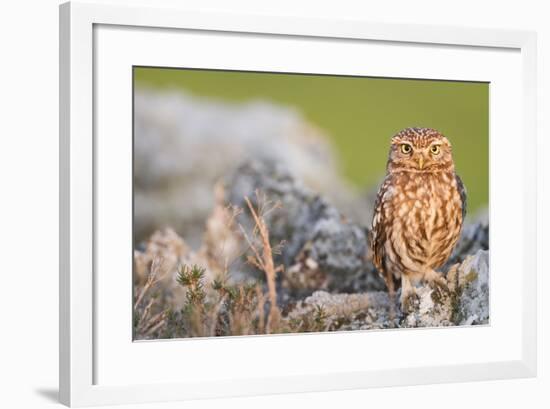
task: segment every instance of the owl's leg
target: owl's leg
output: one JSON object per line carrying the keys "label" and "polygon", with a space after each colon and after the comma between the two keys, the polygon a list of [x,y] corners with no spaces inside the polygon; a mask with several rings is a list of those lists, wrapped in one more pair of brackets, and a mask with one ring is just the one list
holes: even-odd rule
{"label": "owl's leg", "polygon": [[409,313],[414,311],[415,307],[419,303],[419,298],[415,290],[415,287],[412,285],[411,280],[406,274],[401,274],[401,282],[402,284],[400,302],[401,300],[401,309],[403,313]]}
{"label": "owl's leg", "polygon": [[388,289],[388,291],[390,302],[390,306],[389,315],[390,321],[394,320],[396,316],[395,308],[396,302],[395,291],[395,287],[393,278],[391,276],[387,276],[385,281]]}

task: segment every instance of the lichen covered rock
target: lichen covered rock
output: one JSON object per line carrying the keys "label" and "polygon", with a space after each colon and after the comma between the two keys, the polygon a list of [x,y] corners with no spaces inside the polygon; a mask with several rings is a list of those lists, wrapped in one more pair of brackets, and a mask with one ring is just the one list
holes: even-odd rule
{"label": "lichen covered rock", "polygon": [[448,290],[426,284],[415,288],[416,300],[409,311],[400,311],[398,299],[394,300],[393,304],[387,292],[376,291],[357,294],[334,294],[324,291],[318,291],[297,304],[288,319],[296,320],[321,316],[325,330],[340,331],[344,330],[419,327],[435,327],[461,325],[477,325],[489,323],[489,255],[488,251],[480,250],[473,256],[468,256],[464,262],[453,267],[447,276]]}
{"label": "lichen covered rock", "polygon": [[489,225],[487,217],[481,217],[480,219],[469,224],[465,224],[462,229],[461,236],[451,256],[442,269],[443,271],[447,271],[452,265],[463,262],[468,255],[474,255],[480,250],[489,250]]}
{"label": "lichen covered rock", "polygon": [[489,306],[489,252],[481,250],[473,256],[468,256],[459,269],[459,276],[463,280],[459,283],[461,290],[459,303],[455,311],[454,322],[459,325],[488,324],[490,315]]}
{"label": "lichen covered rock", "polygon": [[[371,261],[367,258],[368,240],[367,227],[346,217],[328,200],[302,184],[285,165],[277,162],[252,160],[244,163],[225,179],[227,201],[240,207],[244,206],[244,196],[255,200],[255,192],[260,192],[271,201],[280,201],[280,209],[269,214],[266,219],[270,229],[270,235],[274,242],[284,241],[280,262],[286,266],[286,278],[297,285],[290,284],[287,288],[300,290],[299,295],[307,294],[319,289],[328,291],[349,293],[385,290],[385,285]],[[461,263],[469,255],[488,248],[489,227],[485,220],[464,226],[461,237],[449,261],[441,269],[445,274],[453,264]],[[250,226],[252,222],[245,213],[240,220],[243,224]]]}
{"label": "lichen covered rock", "polygon": [[292,321],[320,321],[321,327],[316,330],[329,331],[364,330],[371,329],[396,328],[400,323],[396,315],[392,318],[390,298],[386,292],[376,291],[367,293],[349,294],[332,294],[325,291],[317,291],[310,296],[299,302],[295,308],[291,311],[286,319]]}
{"label": "lichen covered rock", "polygon": [[134,101],[135,135],[134,139],[135,235],[140,240],[146,239],[155,230],[169,226],[194,246],[200,242],[202,228],[213,207],[213,187],[217,180],[233,170],[246,159],[255,158],[261,161],[275,161],[288,169],[308,186],[344,205],[350,200],[350,192],[338,171],[336,160],[328,139],[321,130],[305,119],[302,114],[292,108],[258,100],[240,104],[209,98],[202,98],[184,93],[136,89]]}
{"label": "lichen covered rock", "polygon": [[426,285],[416,290],[418,301],[415,306],[414,310],[407,315],[404,320],[405,326],[424,327],[458,325],[487,324],[489,319],[489,251],[479,250],[474,256],[467,256],[463,263],[452,266],[447,273],[447,280],[448,290],[437,286]]}
{"label": "lichen covered rock", "polygon": [[[142,339],[165,337],[231,335],[323,331],[335,331],[487,324],[489,320],[489,230],[488,220],[478,220],[463,227],[460,239],[447,263],[440,269],[447,286],[420,283],[405,310],[401,311],[398,292],[394,300],[390,298],[383,281],[368,257],[368,233],[374,196],[353,191],[341,177],[332,150],[322,132],[294,110],[262,102],[235,104],[198,98],[188,95],[137,91],[135,101],[135,215],[136,250],[134,255],[135,333]],[[177,278],[180,271],[202,271],[195,293],[205,295],[195,300]],[[249,198],[269,230],[268,238],[251,253],[259,223],[252,216],[245,198]],[[258,262],[250,263],[260,248],[268,249],[274,265],[268,282]],[[196,301],[192,306],[202,314],[189,315],[191,297]],[[278,310],[276,323],[267,318],[274,309]],[[276,202],[281,206],[265,205]]]}
{"label": "lichen covered rock", "polygon": [[[302,184],[281,164],[270,162],[248,161],[226,179],[227,200],[242,208],[245,196],[255,201],[255,192],[261,191],[270,201],[280,201],[280,208],[265,217],[270,229],[270,236],[274,242],[284,240],[281,257],[281,262],[291,270],[308,275],[309,265],[326,275],[327,281],[326,288],[332,291],[352,291],[383,290],[384,284],[367,258],[367,230],[343,216],[331,203]],[[250,226],[252,222],[247,215],[243,214],[240,221],[245,225]]]}

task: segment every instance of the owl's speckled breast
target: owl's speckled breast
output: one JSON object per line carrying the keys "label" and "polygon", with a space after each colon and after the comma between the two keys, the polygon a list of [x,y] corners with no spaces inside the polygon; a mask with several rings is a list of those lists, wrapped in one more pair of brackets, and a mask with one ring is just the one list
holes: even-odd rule
{"label": "owl's speckled breast", "polygon": [[391,225],[385,251],[391,264],[397,263],[400,270],[406,271],[412,275],[422,275],[427,268],[434,269],[441,266],[448,259],[459,236],[462,223],[462,204],[454,172],[439,172],[433,173],[411,172],[400,172],[393,175],[392,189],[388,192],[390,196],[384,209],[384,217]]}

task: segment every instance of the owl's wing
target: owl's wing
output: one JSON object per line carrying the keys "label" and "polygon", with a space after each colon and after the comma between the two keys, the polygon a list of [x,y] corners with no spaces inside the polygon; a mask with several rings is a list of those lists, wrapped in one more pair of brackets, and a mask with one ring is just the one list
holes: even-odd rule
{"label": "owl's wing", "polygon": [[458,175],[459,174],[455,174],[457,185],[458,190],[461,198],[462,212],[462,219],[464,220],[465,217],[467,212],[467,196],[466,189],[461,179]]}
{"label": "owl's wing", "polygon": [[386,227],[383,219],[383,210],[384,202],[387,197],[388,189],[390,189],[391,183],[391,177],[386,177],[379,190],[375,201],[373,218],[370,233],[370,246],[373,264],[375,265],[382,275],[385,273],[383,264],[384,256],[384,244],[386,240]]}

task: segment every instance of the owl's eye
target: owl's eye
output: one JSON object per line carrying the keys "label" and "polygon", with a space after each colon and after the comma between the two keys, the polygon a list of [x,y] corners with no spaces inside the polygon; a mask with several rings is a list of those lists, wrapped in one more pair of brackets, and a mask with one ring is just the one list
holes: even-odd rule
{"label": "owl's eye", "polygon": [[408,144],[402,144],[401,147],[401,152],[405,154],[409,154],[412,150],[412,147]]}
{"label": "owl's eye", "polygon": [[432,145],[430,149],[431,153],[435,155],[438,155],[440,152],[440,146],[438,145]]}

